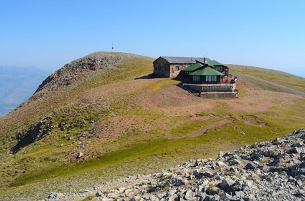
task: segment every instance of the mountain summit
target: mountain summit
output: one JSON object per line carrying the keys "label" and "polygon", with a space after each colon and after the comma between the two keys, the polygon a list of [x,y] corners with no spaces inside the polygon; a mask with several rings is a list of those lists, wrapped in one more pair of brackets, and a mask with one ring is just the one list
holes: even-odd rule
{"label": "mountain summit", "polygon": [[134,58],[139,57],[138,55],[123,53],[95,52],[79,59],[73,61],[65,65],[61,68],[46,78],[38,88],[35,93],[42,91],[50,91],[54,90],[58,87],[71,85],[75,83],[79,82],[87,76],[90,72],[97,71],[101,70],[108,67],[114,67],[121,62]]}

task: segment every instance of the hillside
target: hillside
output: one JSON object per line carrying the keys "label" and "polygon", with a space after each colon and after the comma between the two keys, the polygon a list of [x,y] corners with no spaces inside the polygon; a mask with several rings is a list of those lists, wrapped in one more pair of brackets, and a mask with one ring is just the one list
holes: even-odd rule
{"label": "hillside", "polygon": [[73,192],[105,181],[136,174],[147,174],[182,163],[192,158],[215,158],[218,152],[236,149],[243,145],[284,136],[290,131],[304,126],[305,96],[304,78],[280,72],[253,67],[245,73],[242,66],[229,65],[231,73],[238,76],[237,86],[240,93],[239,98],[228,100],[205,100],[196,96],[181,88],[177,79],[150,79],[148,75],[152,72],[152,63],[154,59],[137,55],[121,53],[97,52],[71,62],[49,76],[40,86],[34,95],[9,114],[0,119],[0,176],[1,200],[10,200],[17,197],[43,199],[51,192]]}
{"label": "hillside", "polygon": [[34,67],[16,67],[12,66],[10,67],[0,66],[0,117],[3,116],[33,95],[39,84],[40,84],[47,74],[38,68]]}

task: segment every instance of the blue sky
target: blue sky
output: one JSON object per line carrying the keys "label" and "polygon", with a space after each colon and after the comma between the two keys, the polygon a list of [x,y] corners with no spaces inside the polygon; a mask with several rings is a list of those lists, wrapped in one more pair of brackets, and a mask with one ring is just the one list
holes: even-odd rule
{"label": "blue sky", "polygon": [[305,54],[305,1],[301,0],[290,1],[286,0],[257,0],[253,1],[241,0],[195,0],[191,1],[181,0],[155,0],[151,1],[135,0],[51,0],[47,1],[35,0],[26,1],[22,0],[2,0],[0,8],[0,65],[13,66],[36,66],[52,72],[60,68],[66,63],[96,51],[111,51],[112,41],[114,45],[114,51],[132,53],[156,58],[160,56],[205,56],[226,64],[239,64],[281,70],[305,77],[305,66],[304,62]]}

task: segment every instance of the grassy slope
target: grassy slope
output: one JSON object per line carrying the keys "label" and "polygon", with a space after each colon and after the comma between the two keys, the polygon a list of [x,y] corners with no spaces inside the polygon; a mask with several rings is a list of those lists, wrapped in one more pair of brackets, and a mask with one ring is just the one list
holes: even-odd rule
{"label": "grassy slope", "polygon": [[[215,157],[219,151],[236,149],[242,145],[275,138],[285,135],[295,129],[303,127],[303,111],[305,111],[304,84],[304,79],[284,73],[263,69],[248,67],[246,75],[243,66],[230,65],[231,73],[238,76],[238,88],[240,92],[239,98],[230,100],[205,100],[195,96],[178,87],[179,81],[170,79],[146,79],[140,77],[151,73],[153,58],[140,57],[121,64],[118,68],[108,69],[88,76],[90,78],[64,93],[54,92],[47,97],[42,97],[26,104],[1,120],[1,140],[2,144],[0,158],[3,162],[0,167],[0,181],[2,198],[12,199],[13,196],[44,198],[52,191],[67,192],[95,185],[104,181],[133,174],[146,174],[181,163],[191,158],[198,158]],[[6,154],[8,148],[16,142],[7,140],[7,136],[23,126],[41,119],[50,114],[54,120],[54,132],[42,140],[26,147],[14,155]],[[69,126],[63,131],[57,127],[60,122],[64,122]],[[84,153],[83,159],[76,159],[75,155],[80,152]],[[85,132],[87,139],[78,139],[79,134]],[[71,126],[77,122],[82,122],[81,126]],[[230,120],[228,124],[220,124],[224,120]],[[208,126],[215,125],[214,129]]]}

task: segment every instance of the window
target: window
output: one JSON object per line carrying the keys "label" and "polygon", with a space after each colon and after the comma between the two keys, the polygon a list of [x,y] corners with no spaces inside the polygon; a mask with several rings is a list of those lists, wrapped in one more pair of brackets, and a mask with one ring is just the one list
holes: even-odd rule
{"label": "window", "polygon": [[179,66],[176,66],[176,71],[179,71]]}
{"label": "window", "polygon": [[216,82],[217,80],[217,76],[206,76],[206,82]]}
{"label": "window", "polygon": [[198,75],[193,75],[193,82],[199,82],[200,80],[200,76]]}

